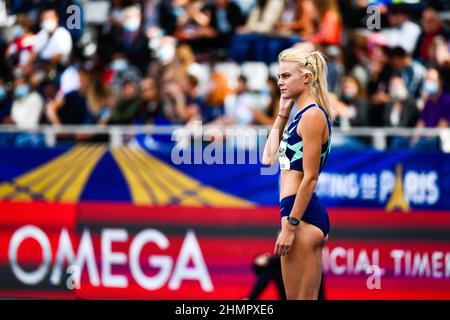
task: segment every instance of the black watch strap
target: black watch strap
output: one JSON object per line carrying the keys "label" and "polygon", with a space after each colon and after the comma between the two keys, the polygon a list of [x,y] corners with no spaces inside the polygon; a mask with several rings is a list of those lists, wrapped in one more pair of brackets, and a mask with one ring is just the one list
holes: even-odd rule
{"label": "black watch strap", "polygon": [[288,222],[293,225],[298,225],[300,221],[296,218],[289,216],[288,215],[287,220]]}

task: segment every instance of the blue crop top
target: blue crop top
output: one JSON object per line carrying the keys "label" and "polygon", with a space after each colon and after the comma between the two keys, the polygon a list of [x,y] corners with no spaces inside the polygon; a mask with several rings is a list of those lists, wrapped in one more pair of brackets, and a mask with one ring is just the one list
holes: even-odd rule
{"label": "blue crop top", "polygon": [[321,171],[329,155],[331,148],[331,123],[325,110],[317,104],[310,104],[298,113],[296,115],[286,130],[284,131],[278,152],[279,156],[280,168],[282,170],[294,170],[303,172],[303,145],[302,138],[298,135],[297,130],[298,125],[303,114],[309,109],[316,106],[320,108],[324,113],[326,117],[328,126],[328,131],[329,135],[327,141],[322,146],[319,172]]}

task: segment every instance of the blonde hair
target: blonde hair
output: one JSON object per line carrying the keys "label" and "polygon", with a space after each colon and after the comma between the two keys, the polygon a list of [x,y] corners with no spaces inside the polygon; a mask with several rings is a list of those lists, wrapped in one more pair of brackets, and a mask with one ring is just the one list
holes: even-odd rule
{"label": "blonde hair", "polygon": [[318,51],[309,52],[296,48],[290,48],[282,51],[279,55],[279,62],[296,62],[299,66],[299,72],[303,73],[305,72],[309,72],[313,75],[313,80],[311,83],[311,89],[313,93],[318,100],[319,104],[324,108],[329,118],[333,118],[333,111],[330,104],[329,94],[327,84],[327,76],[328,70],[326,61],[324,55]]}

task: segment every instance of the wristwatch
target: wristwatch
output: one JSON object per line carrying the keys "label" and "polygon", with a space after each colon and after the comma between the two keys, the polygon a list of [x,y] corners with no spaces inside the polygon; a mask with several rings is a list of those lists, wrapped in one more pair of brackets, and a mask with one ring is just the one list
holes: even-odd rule
{"label": "wristwatch", "polygon": [[298,225],[300,221],[296,218],[289,216],[288,215],[287,220],[288,222],[293,225],[296,226]]}

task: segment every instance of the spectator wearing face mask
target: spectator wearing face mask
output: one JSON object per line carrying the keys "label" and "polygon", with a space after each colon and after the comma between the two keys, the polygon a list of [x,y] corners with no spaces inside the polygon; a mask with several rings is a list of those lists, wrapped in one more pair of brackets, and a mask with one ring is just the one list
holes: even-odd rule
{"label": "spectator wearing face mask", "polygon": [[121,32],[118,36],[114,48],[115,52],[119,51],[124,53],[127,59],[130,63],[138,68],[141,74],[145,74],[151,59],[151,52],[149,48],[149,40],[141,27],[142,21],[142,16],[140,6],[131,6],[123,9],[123,23]]}
{"label": "spectator wearing face mask", "polygon": [[19,128],[27,129],[34,128],[38,126],[44,105],[44,101],[42,97],[30,87],[27,77],[20,75],[14,82],[14,96],[11,111],[11,118],[13,123]]}
{"label": "spectator wearing face mask", "polygon": [[31,23],[26,17],[22,15],[18,15],[15,25],[11,29],[10,31],[13,37],[13,40],[9,44],[5,53],[5,56],[12,64],[21,66],[26,63],[33,48],[34,34],[31,29]]}
{"label": "spectator wearing face mask", "polygon": [[345,127],[368,126],[369,122],[368,115],[368,105],[366,92],[357,78],[351,75],[346,75],[343,80],[342,83],[340,101],[342,106],[339,110],[338,115],[338,121],[341,127]]}
{"label": "spectator wearing face mask", "polygon": [[419,112],[415,103],[414,99],[410,96],[403,79],[398,75],[391,77],[389,84],[389,94],[392,101],[386,106],[384,117],[384,125],[388,127],[415,127],[419,117]]}
{"label": "spectator wearing face mask", "polygon": [[58,25],[59,19],[57,11],[53,8],[45,8],[41,14],[41,30],[36,36],[34,40],[33,48],[25,67],[27,72],[31,72],[33,66],[36,62],[44,63],[49,68],[49,72],[57,71],[68,62],[72,49],[72,39],[70,33],[65,28]]}
{"label": "spectator wearing face mask", "polygon": [[[335,103],[337,116],[336,121],[341,128],[358,127],[364,127],[369,125],[369,110],[367,98],[367,95],[363,87],[357,77],[350,75],[348,75],[343,78],[342,85],[340,89],[341,93],[339,99]],[[335,143],[349,149],[358,149],[365,148],[367,143],[370,142],[364,139],[356,137],[344,137],[336,139]]]}
{"label": "spectator wearing face mask", "polygon": [[123,52],[114,52],[112,60],[104,74],[103,77],[104,82],[109,86],[114,96],[118,97],[120,95],[121,87],[125,80],[130,79],[138,82],[142,79],[142,74],[136,66],[132,65]]}
{"label": "spectator wearing face mask", "polygon": [[[420,118],[416,126],[418,128],[445,128],[449,126],[450,116],[450,94],[442,90],[442,83],[438,69],[430,68],[427,72],[422,89],[422,96],[418,103],[420,112]],[[437,150],[439,146],[439,142],[438,138],[430,138],[415,136],[412,140],[412,146],[419,149],[433,150]]]}
{"label": "spectator wearing face mask", "polygon": [[[391,100],[387,105],[384,114],[384,121],[383,125],[387,127],[414,127],[419,119],[419,111],[417,108],[415,101],[410,95],[406,88],[404,80],[399,75],[395,75],[390,78],[389,85],[389,95]],[[396,150],[408,147],[409,138],[405,137],[396,136],[394,137],[390,137],[389,142],[390,149]]]}

